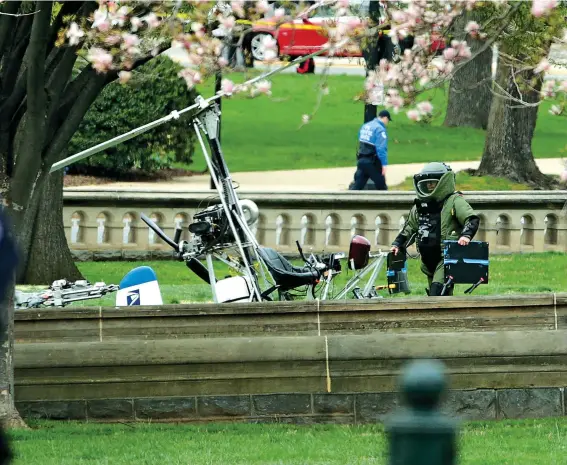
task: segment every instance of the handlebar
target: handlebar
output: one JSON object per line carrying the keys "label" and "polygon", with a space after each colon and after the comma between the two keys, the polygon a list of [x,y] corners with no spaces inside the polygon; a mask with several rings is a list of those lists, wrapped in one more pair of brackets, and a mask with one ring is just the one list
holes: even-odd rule
{"label": "handlebar", "polygon": [[178,228],[176,228],[175,237],[177,241],[172,240],[169,236],[167,236],[163,230],[159,226],[143,213],[141,213],[140,217],[159,237],[176,251],[178,251],[178,236],[181,237],[181,230]]}
{"label": "handlebar", "polygon": [[296,245],[300,255],[301,259],[305,262],[307,262],[307,260],[304,255],[301,247],[299,241],[296,241]]}

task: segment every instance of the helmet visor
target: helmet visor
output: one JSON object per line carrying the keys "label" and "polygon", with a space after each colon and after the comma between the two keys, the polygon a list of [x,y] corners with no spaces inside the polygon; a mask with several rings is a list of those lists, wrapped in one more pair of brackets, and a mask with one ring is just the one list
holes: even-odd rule
{"label": "helmet visor", "polygon": [[439,182],[439,180],[434,178],[427,178],[418,181],[416,186],[419,192],[423,195],[429,195],[433,193],[433,192],[436,188]]}

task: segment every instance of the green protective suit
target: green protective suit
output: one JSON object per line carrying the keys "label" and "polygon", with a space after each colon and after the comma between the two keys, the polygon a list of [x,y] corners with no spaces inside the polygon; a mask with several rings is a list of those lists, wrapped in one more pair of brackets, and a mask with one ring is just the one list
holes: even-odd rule
{"label": "green protective suit", "polygon": [[[479,223],[479,217],[460,192],[455,192],[455,174],[452,170],[442,175],[435,189],[429,195],[423,194],[415,185],[417,197],[403,228],[393,244],[399,247],[404,247],[412,237],[416,235],[416,244],[422,260],[421,270],[427,277],[430,288],[433,283],[444,283],[444,266],[441,246],[444,240],[457,240],[461,237],[465,236],[472,240],[478,229]],[[434,214],[438,214],[439,224],[437,228],[436,247],[428,248],[427,252],[420,247],[420,220],[423,210],[423,205],[427,205],[427,210]]]}

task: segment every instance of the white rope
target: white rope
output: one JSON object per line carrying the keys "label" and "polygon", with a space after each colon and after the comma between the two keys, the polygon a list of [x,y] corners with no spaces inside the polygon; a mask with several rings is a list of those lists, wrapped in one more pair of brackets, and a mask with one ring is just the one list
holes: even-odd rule
{"label": "white rope", "polygon": [[326,360],[326,380],[327,392],[331,393],[331,380],[329,364],[328,338],[325,334],[325,336],[325,340]]}
{"label": "white rope", "polygon": [[99,342],[102,342],[103,338],[103,330],[102,313],[102,308],[103,307],[99,306]]}
{"label": "white rope", "polygon": [[558,324],[557,307],[557,297],[555,291],[553,294],[554,313],[555,326],[555,330],[559,329],[558,328]]}
{"label": "white rope", "polygon": [[317,320],[318,336],[321,336],[320,321],[320,312],[319,314],[320,306],[320,302],[319,298],[316,299],[317,305]]}

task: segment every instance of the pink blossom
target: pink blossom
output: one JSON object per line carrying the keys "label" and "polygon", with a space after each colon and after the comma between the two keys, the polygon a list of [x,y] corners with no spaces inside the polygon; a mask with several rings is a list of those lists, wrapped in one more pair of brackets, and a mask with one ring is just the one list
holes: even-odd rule
{"label": "pink blossom", "polygon": [[132,73],[128,71],[120,71],[118,74],[119,78],[119,82],[122,84],[126,84],[131,78],[132,77]]}
{"label": "pink blossom", "polygon": [[431,114],[433,110],[433,106],[430,102],[426,101],[417,104],[417,110],[423,114]]}
{"label": "pink blossom", "polygon": [[277,59],[277,53],[275,50],[271,49],[264,51],[264,61],[272,61]]}
{"label": "pink blossom", "polygon": [[270,35],[265,35],[261,43],[264,50],[276,50],[277,48],[277,41]]}
{"label": "pink blossom", "polygon": [[415,45],[416,45],[421,49],[426,49],[429,43],[429,39],[427,36],[423,35],[418,35],[420,36],[415,37]]}
{"label": "pink blossom", "polygon": [[266,13],[269,9],[270,8],[269,4],[267,0],[259,0],[261,1],[257,1],[255,5],[256,11],[261,14]]}
{"label": "pink blossom", "polygon": [[236,0],[231,2],[231,8],[234,13],[238,16],[240,17],[244,17],[245,13],[243,8],[244,2],[244,0]]}
{"label": "pink blossom", "polygon": [[261,80],[255,84],[255,91],[257,91],[257,93],[263,93],[261,94],[271,95],[271,82],[266,80]]}
{"label": "pink blossom", "polygon": [[199,66],[200,65],[203,63],[203,57],[194,52],[190,52],[188,56],[188,60],[191,64]]}
{"label": "pink blossom", "polygon": [[218,64],[222,69],[222,67],[226,67],[228,64],[229,63],[227,59],[223,57],[220,57],[217,62],[218,62]]}
{"label": "pink blossom", "polygon": [[348,8],[349,6],[350,0],[338,0],[336,4],[338,8]]}
{"label": "pink blossom", "polygon": [[203,38],[205,35],[205,30],[204,25],[198,22],[195,22],[191,24],[191,30],[196,34],[194,35],[198,38]]}
{"label": "pink blossom", "polygon": [[477,0],[466,0],[466,8],[468,11],[472,10],[475,5],[477,2]]}
{"label": "pink blossom", "polygon": [[402,23],[406,21],[406,18],[407,16],[405,12],[400,10],[394,10],[391,15],[392,16],[392,20],[397,23]]}
{"label": "pink blossom", "polygon": [[552,115],[559,115],[563,112],[562,111],[561,107],[557,105],[552,105],[549,111]]}
{"label": "pink blossom", "polygon": [[230,80],[225,78],[226,79],[222,79],[221,84],[221,91],[226,94],[230,96],[234,92],[235,88],[235,86],[234,82]]}
{"label": "pink blossom", "polygon": [[112,25],[118,25],[119,27],[123,27],[127,18],[128,14],[130,11],[129,7],[124,6],[119,9],[118,10],[115,14],[111,15],[111,21]]}
{"label": "pink blossom", "polygon": [[160,23],[159,19],[155,13],[152,12],[142,18],[146,23],[148,26],[148,28],[152,29],[158,27]]}
{"label": "pink blossom", "polygon": [[419,121],[421,120],[421,116],[418,110],[412,109],[413,110],[409,110],[407,113],[408,118],[413,121]]}
{"label": "pink blossom", "polygon": [[273,19],[277,21],[281,19],[285,16],[286,13],[284,8],[276,8],[274,12]]}
{"label": "pink blossom", "polygon": [[224,16],[219,15],[218,19],[220,25],[222,29],[228,32],[232,31],[236,23],[236,20],[234,16],[222,17]]}
{"label": "pink blossom", "polygon": [[141,27],[143,23],[141,19],[135,16],[134,16],[130,18],[131,30],[133,32],[137,32],[140,27]]}
{"label": "pink blossom", "polygon": [[66,33],[66,37],[69,38],[69,43],[71,46],[78,45],[80,41],[81,38],[85,35],[84,31],[80,28],[79,27],[76,22],[72,22],[67,32]]}
{"label": "pink blossom", "polygon": [[539,17],[549,14],[558,4],[558,0],[533,0],[532,5],[531,12],[534,16]]}
{"label": "pink blossom", "polygon": [[92,24],[92,28],[95,28],[102,32],[107,32],[110,28],[110,22],[108,18],[108,14],[106,8],[98,8],[94,13],[94,19]]}
{"label": "pink blossom", "polygon": [[472,36],[477,36],[480,30],[480,25],[475,21],[469,21],[465,28],[465,32],[466,32]]}
{"label": "pink blossom", "polygon": [[457,51],[454,48],[450,47],[448,48],[446,48],[443,52],[443,58],[446,60],[450,60],[448,61],[455,59],[457,55]]}
{"label": "pink blossom", "polygon": [[140,38],[134,34],[124,33],[122,36],[124,46],[127,48],[135,47],[139,45],[140,43]]}
{"label": "pink blossom", "polygon": [[112,35],[108,35],[104,40],[105,44],[110,45],[110,46],[118,44],[121,40],[121,38],[119,35],[113,34]]}
{"label": "pink blossom", "polygon": [[539,63],[534,69],[533,71],[536,75],[542,72],[546,72],[551,68],[551,64],[549,62],[546,58],[543,58]]}
{"label": "pink blossom", "polygon": [[105,50],[97,47],[92,47],[89,51],[87,55],[87,59],[91,64],[94,69],[99,73],[107,71],[111,68],[113,59],[112,55]]}
{"label": "pink blossom", "polygon": [[436,13],[433,11],[429,10],[425,12],[423,16],[423,20],[427,23],[434,23],[439,22],[438,20],[437,13]]}
{"label": "pink blossom", "polygon": [[563,80],[560,85],[558,91],[565,92],[567,93],[567,80]]}
{"label": "pink blossom", "polygon": [[541,91],[541,95],[545,98],[550,98],[555,96],[555,92],[554,89],[555,85],[555,81],[553,80],[548,80],[543,83]]}
{"label": "pink blossom", "polygon": [[356,29],[358,27],[362,25],[362,24],[359,18],[354,18],[349,18],[346,23],[348,27],[349,30],[352,31]]}
{"label": "pink blossom", "polygon": [[189,68],[187,68],[182,70],[177,74],[185,80],[187,85],[190,90],[197,84],[202,82],[202,77],[199,72]]}

